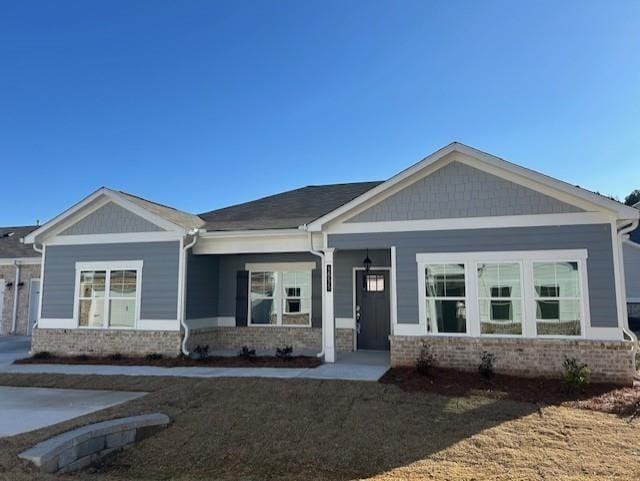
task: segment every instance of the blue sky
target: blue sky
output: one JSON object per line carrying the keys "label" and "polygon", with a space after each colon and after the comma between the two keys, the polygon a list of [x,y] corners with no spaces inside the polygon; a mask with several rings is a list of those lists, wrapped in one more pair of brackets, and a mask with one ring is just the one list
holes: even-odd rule
{"label": "blue sky", "polygon": [[386,178],[454,139],[573,183],[621,197],[640,185],[640,2],[636,1],[302,1],[82,1],[0,1],[0,159],[4,205],[0,210],[0,225],[26,224],[49,219],[100,186],[111,186],[196,213],[304,185]]}

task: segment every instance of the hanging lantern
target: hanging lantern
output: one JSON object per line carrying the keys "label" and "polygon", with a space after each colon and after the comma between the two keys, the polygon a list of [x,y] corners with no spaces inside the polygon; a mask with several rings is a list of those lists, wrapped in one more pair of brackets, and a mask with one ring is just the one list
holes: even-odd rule
{"label": "hanging lantern", "polygon": [[363,260],[364,270],[363,283],[363,287],[365,292],[368,291],[368,281],[367,283],[368,276],[372,263],[371,258],[370,260],[368,250],[367,248],[365,260]]}

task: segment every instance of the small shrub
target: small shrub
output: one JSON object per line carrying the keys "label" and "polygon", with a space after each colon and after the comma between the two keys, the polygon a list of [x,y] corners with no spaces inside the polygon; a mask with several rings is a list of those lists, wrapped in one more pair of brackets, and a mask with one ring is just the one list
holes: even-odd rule
{"label": "small shrub", "polygon": [[276,348],[276,357],[284,360],[292,358],[293,348],[292,346],[286,346],[283,348]]}
{"label": "small shrub", "polygon": [[201,360],[205,360],[209,355],[209,346],[208,344],[206,345],[197,345],[194,349],[193,351],[197,359]]}
{"label": "small shrub", "polygon": [[50,352],[46,351],[39,351],[41,352],[36,352],[32,357],[32,358],[37,359],[48,359],[51,357],[52,357]]}
{"label": "small shrub", "polygon": [[161,360],[163,357],[163,355],[158,353],[150,353],[145,356],[145,357],[147,361],[152,361]]}
{"label": "small shrub", "polygon": [[492,353],[487,351],[483,351],[481,355],[481,362],[478,369],[480,373],[484,378],[488,379],[492,379],[495,375],[495,367],[494,369],[495,355]]}
{"label": "small shrub", "polygon": [[416,369],[419,373],[423,375],[428,376],[432,373],[432,369],[435,365],[435,357],[431,351],[428,345],[423,344],[421,349],[420,354],[416,360]]}
{"label": "small shrub", "polygon": [[565,385],[571,389],[576,390],[583,390],[590,381],[590,370],[586,363],[581,363],[575,358],[570,358],[565,356],[563,363],[563,369],[564,371],[562,380]]}
{"label": "small shrub", "polygon": [[251,349],[247,346],[242,346],[238,356],[243,357],[248,359],[252,359],[256,357],[256,353],[255,349]]}
{"label": "small shrub", "polygon": [[79,355],[75,356],[75,360],[80,361],[87,361],[89,360],[89,356],[84,354]]}
{"label": "small shrub", "polygon": [[115,353],[110,356],[110,358],[111,360],[116,361],[120,361],[123,359],[123,355],[119,353]]}

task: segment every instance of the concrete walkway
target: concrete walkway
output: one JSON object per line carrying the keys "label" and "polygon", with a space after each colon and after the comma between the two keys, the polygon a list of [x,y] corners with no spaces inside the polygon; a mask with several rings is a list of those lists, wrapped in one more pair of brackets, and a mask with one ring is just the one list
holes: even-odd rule
{"label": "concrete walkway", "polygon": [[34,430],[116,405],[145,395],[145,393],[93,390],[8,387],[0,385],[0,438]]}
{"label": "concrete walkway", "polygon": [[336,363],[326,363],[316,368],[222,368],[200,367],[177,367],[171,368],[144,366],[120,366],[41,364],[17,365],[0,365],[0,372],[9,373],[37,373],[60,374],[93,375],[159,376],[197,377],[201,378],[218,377],[247,377],[325,379],[363,381],[377,381],[389,368],[389,353],[380,351],[359,351],[352,353],[340,353]]}
{"label": "concrete walkway", "polygon": [[27,336],[0,336],[0,367],[4,364],[11,364],[14,360],[27,357],[31,344],[31,338]]}

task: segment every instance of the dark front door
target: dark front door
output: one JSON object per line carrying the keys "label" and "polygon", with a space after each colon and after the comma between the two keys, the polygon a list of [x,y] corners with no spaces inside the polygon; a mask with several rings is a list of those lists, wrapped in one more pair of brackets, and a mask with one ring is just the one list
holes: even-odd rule
{"label": "dark front door", "polygon": [[356,299],[357,345],[358,349],[389,350],[390,317],[389,272],[381,270],[371,270],[367,273],[359,269],[356,273]]}

